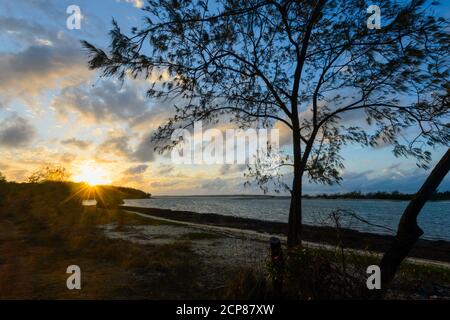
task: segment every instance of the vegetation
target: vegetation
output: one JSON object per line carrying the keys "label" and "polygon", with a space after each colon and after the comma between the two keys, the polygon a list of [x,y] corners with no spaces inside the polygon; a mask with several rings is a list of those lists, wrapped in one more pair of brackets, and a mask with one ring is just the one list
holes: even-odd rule
{"label": "vegetation", "polygon": [[140,190],[134,188],[124,187],[112,187],[126,194],[126,199],[138,199],[151,198],[151,194],[150,193],[146,193]]}
{"label": "vegetation", "polygon": [[67,169],[62,166],[58,165],[52,166],[46,166],[39,169],[32,173],[28,178],[28,182],[33,183],[40,183],[48,181],[57,181],[59,182],[68,181],[71,176]]}
{"label": "vegetation", "polygon": [[5,183],[6,182],[6,178],[0,171],[0,183]]}
{"label": "vegetation", "polygon": [[[101,207],[114,207],[118,205],[123,204],[123,199],[140,199],[149,198],[149,194],[137,189],[124,187],[118,187],[106,185],[96,186],[93,188],[88,185],[82,184],[83,188],[87,190],[87,197],[85,191],[83,196],[87,199],[96,199]],[[77,184],[78,188],[81,184]],[[89,190],[93,190],[90,193]]]}
{"label": "vegetation", "polygon": [[[93,209],[80,206],[78,196],[73,196],[75,192],[82,190],[80,184],[53,182],[47,182],[39,184],[24,184],[9,183],[0,185],[0,230],[0,298],[53,299],[151,298],[156,299],[174,299],[182,297],[207,297],[204,287],[197,285],[203,281],[201,277],[201,264],[196,254],[190,250],[188,241],[158,246],[134,244],[123,240],[113,240],[105,237],[98,227],[105,224],[113,224],[119,227],[134,225],[161,225],[165,222],[140,217],[113,209]],[[82,290],[66,290],[66,268],[71,264],[80,265],[82,272]],[[125,193],[105,194],[114,191],[113,187],[103,190],[106,197],[113,199]]]}
{"label": "vegetation", "polygon": [[139,199],[150,198],[151,194],[142,191],[137,189],[126,187],[117,187],[108,185],[96,186],[90,186],[84,183],[76,183],[70,182],[71,174],[66,168],[60,165],[52,165],[43,167],[37,170],[30,175],[26,182],[30,183],[66,182],[66,185],[73,190],[79,189],[80,195],[76,192],[78,196],[82,195],[84,199],[95,199],[100,202],[101,206],[115,205],[123,203],[122,199]]}
{"label": "vegetation", "polygon": [[[303,198],[308,199],[372,199],[395,200],[411,200],[415,194],[409,194],[401,193],[398,191],[388,192],[380,191],[376,192],[362,193],[359,191],[352,191],[354,192],[343,193],[325,194],[309,195],[307,194],[303,195]],[[430,200],[450,200],[450,191],[443,192],[436,192],[431,196]]]}
{"label": "vegetation", "polygon": [[[122,187],[108,186],[110,185],[92,187],[84,183],[80,183],[55,181],[41,181],[39,184],[35,183],[23,183],[9,182],[1,186],[0,185],[1,194],[4,198],[7,194],[11,196],[17,195],[26,201],[27,197],[24,193],[30,192],[38,194],[38,190],[54,189],[55,194],[66,194],[67,198],[61,200],[58,206],[64,205],[67,203],[75,203],[80,204],[82,200],[89,200],[96,199],[99,207],[111,207],[113,208],[123,204],[123,199],[139,199],[148,198],[149,194],[137,189]],[[61,187],[61,191],[57,189]]]}
{"label": "vegetation", "polygon": [[[338,246],[335,251],[323,249],[290,249],[283,268],[274,268],[273,263],[268,262],[269,278],[252,270],[242,270],[228,286],[226,294],[229,299],[271,299],[276,298],[298,300],[363,299],[378,299],[382,297],[378,290],[369,291],[366,286],[367,274],[367,265],[380,265],[380,258],[369,253],[361,255],[346,251],[341,251]],[[389,290],[383,292],[385,299],[425,299],[437,294],[441,290],[445,290],[449,295],[450,277],[450,270],[446,268],[419,265],[408,263],[403,263]],[[282,288],[280,293],[275,288],[274,279],[282,279]]]}
{"label": "vegetation", "polygon": [[[292,153],[281,159],[279,165],[263,161],[247,175],[256,179],[265,192],[271,181],[291,192],[288,242],[291,247],[300,243],[302,219],[302,181],[304,177],[319,183],[331,184],[341,180],[343,160],[339,152],[345,144],[356,143],[366,146],[391,145],[395,156],[413,156],[421,167],[427,167],[431,154],[427,148],[437,144],[449,145],[450,137],[448,120],[448,45],[449,41],[448,22],[445,18],[435,18],[423,0],[407,2],[384,1],[382,7],[383,25],[380,30],[367,29],[367,10],[371,1],[338,1],[316,0],[295,1],[219,0],[213,4],[202,1],[151,0],[144,9],[147,14],[144,25],[126,35],[114,21],[108,53],[87,42],[82,42],[90,54],[89,68],[101,70],[103,76],[115,76],[122,80],[127,76],[144,77],[152,83],[147,95],[152,98],[175,98],[175,115],[155,132],[154,139],[162,151],[172,148],[178,141],[168,142],[177,129],[192,126],[195,121],[215,122],[228,117],[241,127],[261,126],[271,127],[278,123],[291,131]],[[292,184],[288,185],[281,178],[283,172],[269,170],[275,168],[291,169]],[[355,113],[361,120],[357,126],[341,120],[349,113]],[[169,75],[168,79],[156,76],[163,72]]]}

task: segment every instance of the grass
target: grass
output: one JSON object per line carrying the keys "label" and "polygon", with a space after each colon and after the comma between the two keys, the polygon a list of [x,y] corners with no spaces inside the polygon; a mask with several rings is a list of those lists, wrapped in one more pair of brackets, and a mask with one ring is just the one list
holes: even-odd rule
{"label": "grass", "polygon": [[[438,266],[417,264],[403,261],[397,274],[397,279],[403,280],[412,279],[417,282],[438,282],[450,284],[450,269],[448,268]],[[361,267],[372,265],[379,265],[381,261],[381,257],[368,252],[363,255],[352,252],[347,252],[345,255],[346,262],[352,265],[357,265]],[[335,252],[324,249],[308,249],[316,254],[325,256],[334,263],[338,263],[342,264],[342,254],[339,252]]]}
{"label": "grass", "polygon": [[[146,245],[137,245],[126,241],[107,239],[97,226],[112,223],[119,225],[159,225],[168,223],[123,212],[117,209],[96,209],[80,207],[78,200],[63,201],[73,193],[72,185],[50,183],[39,185],[14,185],[8,189],[0,187],[1,200],[0,215],[0,298],[55,299],[149,298],[154,299],[168,298],[175,299],[186,297],[209,297],[203,286],[196,285],[201,282],[201,260],[190,248],[189,242],[179,242],[160,246]],[[67,290],[66,285],[66,268],[73,264],[80,266],[82,277],[82,290]]]}
{"label": "grass", "polygon": [[[270,275],[268,278],[251,270],[241,270],[230,283],[226,292],[227,297],[234,299],[245,299],[254,298],[258,299],[273,298],[314,300],[319,299],[380,299],[380,291],[367,289],[366,285],[367,275],[366,270],[369,265],[379,265],[381,258],[369,253],[364,255],[348,252],[343,254],[340,250],[315,249],[295,249],[285,253],[284,265],[268,262],[268,270]],[[389,290],[382,291],[385,299],[400,299],[419,298],[424,299],[433,296],[437,296],[437,290],[443,290],[446,297],[450,296],[450,269],[444,267],[421,265],[403,262]],[[272,280],[282,279],[283,288],[281,293],[273,287]]]}

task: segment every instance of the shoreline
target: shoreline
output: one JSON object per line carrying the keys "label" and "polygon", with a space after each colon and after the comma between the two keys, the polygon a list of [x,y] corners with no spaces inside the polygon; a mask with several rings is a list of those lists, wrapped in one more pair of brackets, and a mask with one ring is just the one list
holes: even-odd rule
{"label": "shoreline", "polygon": [[[177,211],[169,209],[150,208],[127,206],[119,206],[121,210],[133,211],[148,215],[175,220],[182,222],[189,222],[208,225],[233,228],[253,231],[263,233],[286,235],[287,227],[287,223],[258,220],[258,219],[243,218],[210,213],[200,213],[188,211]],[[350,249],[366,250],[378,253],[383,253],[389,248],[394,236],[363,232],[341,228],[343,246]],[[443,240],[433,240],[419,239],[407,257],[426,259],[445,262],[450,262],[450,242]],[[336,245],[338,241],[335,228],[325,226],[321,226],[303,225],[303,239],[310,242],[321,243],[329,245]]]}
{"label": "shoreline", "polygon": [[[217,194],[207,195],[203,194],[183,195],[178,195],[163,194],[159,195],[152,195],[151,199],[160,198],[212,198],[216,197],[225,198],[231,198],[235,197],[242,198],[249,198],[272,199],[290,199],[291,196],[283,195],[279,195],[243,194]],[[334,195],[326,196],[313,196],[305,195],[301,198],[304,200],[373,200],[403,202],[401,201],[407,202],[411,201],[412,197],[406,198],[388,198],[366,197],[352,197],[332,196]],[[428,202],[439,202],[450,201],[450,198],[438,199],[432,199],[434,198],[428,200]]]}

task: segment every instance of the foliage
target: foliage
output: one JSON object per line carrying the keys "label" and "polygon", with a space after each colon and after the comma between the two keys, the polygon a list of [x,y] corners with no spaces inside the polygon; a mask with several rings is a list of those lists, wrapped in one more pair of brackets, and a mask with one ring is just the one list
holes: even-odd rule
{"label": "foliage", "polygon": [[428,299],[433,296],[449,296],[450,272],[448,268],[404,262],[391,288],[382,296],[375,290],[367,290],[366,283],[368,275],[366,271],[369,265],[379,265],[381,258],[368,252],[360,253],[349,250],[342,251],[338,248],[334,251],[324,247],[322,248],[300,248],[287,251],[284,270],[274,269],[271,264],[268,265],[269,279],[254,271],[244,271],[237,273],[227,287],[226,298],[231,299],[272,299],[281,297],[275,295],[272,281],[274,276],[283,279],[283,287],[281,299],[294,300],[369,299]]}
{"label": "foliage", "polygon": [[6,182],[6,178],[0,171],[0,183],[5,183]]}
{"label": "foliage", "polygon": [[63,166],[57,165],[51,166],[46,166],[39,169],[31,174],[27,179],[29,183],[40,183],[48,181],[52,181],[59,182],[68,181],[71,175]]}
{"label": "foliage", "polygon": [[[147,95],[157,98],[179,98],[175,116],[159,129],[154,138],[170,148],[167,142],[174,130],[188,126],[197,120],[215,122],[227,112],[241,127],[258,124],[268,126],[277,121],[283,123],[294,132],[294,144],[305,144],[301,164],[312,180],[327,183],[339,181],[343,164],[339,152],[345,144],[354,142],[369,146],[392,143],[395,156],[415,156],[420,166],[426,166],[430,159],[430,153],[422,148],[424,144],[449,143],[448,126],[442,122],[448,114],[448,63],[445,50],[450,36],[445,31],[447,20],[429,15],[422,0],[400,5],[397,1],[383,1],[382,10],[384,25],[380,31],[369,30],[366,26],[368,1],[245,1],[223,0],[210,4],[204,1],[150,0],[144,10],[148,13],[143,28],[133,28],[130,36],[126,35],[114,21],[111,33],[111,47],[108,53],[86,42],[82,43],[92,55],[89,64],[92,69],[101,69],[104,76],[116,76],[122,80],[128,75],[133,77],[144,76],[153,83]],[[363,126],[346,125],[342,118],[344,113],[362,111],[373,130],[368,131]],[[164,71],[170,75],[169,80],[151,76]],[[402,140],[406,131],[417,132],[411,139]]]}
{"label": "foliage", "polygon": [[[343,193],[323,194],[311,195],[305,194],[303,197],[307,199],[314,199],[318,198],[325,199],[374,199],[397,200],[411,200],[415,194],[407,194],[396,191],[389,192],[381,191],[365,193],[361,193],[360,191],[354,191],[352,192]],[[430,200],[450,200],[450,191],[446,191],[442,192],[435,192],[432,196]]]}
{"label": "foliage", "polygon": [[87,194],[89,198],[96,199],[98,203],[97,206],[106,208],[115,207],[124,203],[123,199],[141,199],[148,198],[149,194],[137,189],[122,187],[110,186],[108,185],[91,187],[84,184],[85,191],[84,194],[85,199]]}
{"label": "foliage", "polygon": [[[426,0],[414,0],[410,2],[384,1],[381,6],[383,24],[380,30],[367,29],[367,9],[373,2],[362,0],[339,1],[319,0],[241,0],[193,1],[149,0],[143,9],[146,14],[144,24],[127,34],[113,21],[110,46],[107,52],[83,40],[90,56],[89,68],[101,70],[103,76],[121,79],[143,77],[152,83],[147,95],[154,99],[165,99],[174,103],[174,115],[152,136],[161,152],[173,148],[180,140],[171,141],[172,134],[179,129],[191,127],[196,120],[213,124],[221,120],[230,120],[242,128],[255,126],[268,127],[280,124],[288,130],[292,139],[291,150],[277,166],[273,166],[276,174],[270,174],[266,168],[250,168],[247,178],[256,179],[262,190],[267,191],[266,185],[273,182],[291,191],[289,245],[297,244],[301,221],[302,177],[307,175],[312,182],[332,184],[340,181],[344,166],[340,150],[347,144],[354,143],[370,147],[390,145],[395,156],[415,157],[418,167],[427,168],[431,160],[430,148],[438,144],[450,145],[449,108],[449,74],[448,45],[450,38],[447,19],[434,17]],[[292,184],[282,181],[283,176],[292,179]],[[278,171],[279,167],[285,168],[288,173]]]}
{"label": "foliage", "polygon": [[127,199],[138,199],[151,198],[151,194],[150,193],[146,193],[140,190],[132,188],[126,187],[113,187],[119,191],[120,191],[127,195],[126,196]]}

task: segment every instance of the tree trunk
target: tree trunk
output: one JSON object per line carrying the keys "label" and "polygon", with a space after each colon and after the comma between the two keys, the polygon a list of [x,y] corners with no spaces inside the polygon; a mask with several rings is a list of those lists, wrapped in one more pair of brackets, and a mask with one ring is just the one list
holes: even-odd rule
{"label": "tree trunk", "polygon": [[301,203],[302,193],[302,181],[303,171],[301,168],[301,148],[299,130],[294,130],[293,139],[294,170],[294,175],[291,194],[291,198],[289,214],[288,235],[287,241],[288,247],[293,247],[301,244],[302,209]]}
{"label": "tree trunk", "polygon": [[449,171],[450,167],[450,148],[446,153],[432,171],[420,189],[408,205],[403,214],[400,220],[396,236],[389,250],[384,255],[380,263],[382,286],[383,289],[387,288],[390,283],[393,279],[401,263],[408,254],[415,243],[423,233],[421,229],[417,224],[417,218],[424,205],[434,193],[441,182]]}
{"label": "tree trunk", "polygon": [[301,238],[302,216],[302,208],[301,204],[302,188],[302,179],[301,174],[294,170],[294,177],[292,189],[289,216],[289,228],[288,237],[287,241],[288,247],[293,247],[301,244]]}

